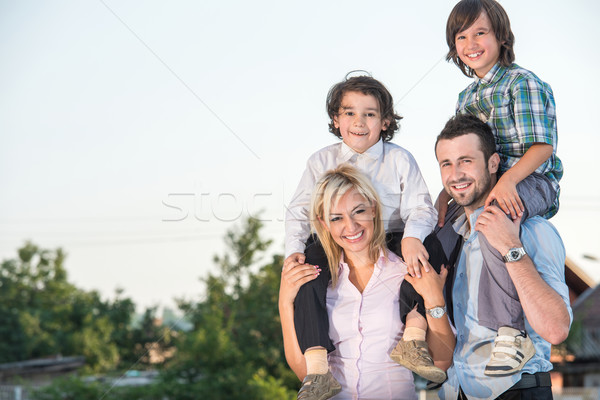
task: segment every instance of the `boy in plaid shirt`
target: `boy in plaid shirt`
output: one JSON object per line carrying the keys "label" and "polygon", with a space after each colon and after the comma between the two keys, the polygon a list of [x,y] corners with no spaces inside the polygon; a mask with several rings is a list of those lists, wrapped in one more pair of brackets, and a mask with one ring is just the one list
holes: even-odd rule
{"label": "boy in plaid shirt", "polygon": [[[501,176],[486,200],[486,207],[494,202],[511,218],[525,220],[528,216],[540,215],[550,219],[558,210],[559,182],[563,173],[561,161],[556,155],[557,135],[554,98],[551,87],[531,72],[514,63],[514,38],[507,13],[496,0],[462,0],[453,9],[448,19],[446,30],[446,38],[449,49],[446,60],[452,60],[466,76],[474,77],[474,82],[459,94],[456,114],[472,114],[489,125],[496,139],[496,149],[501,158],[500,170]],[[479,292],[490,294],[479,300],[479,323],[490,329],[498,331],[491,359],[485,369],[485,375],[503,376],[517,373],[536,352],[525,330],[523,310],[504,263],[514,262],[526,255],[526,249],[520,248],[511,249],[508,254],[502,255],[492,248],[483,235],[479,234],[484,262]],[[437,203],[440,209],[439,224],[443,223],[450,197],[443,189]],[[454,189],[467,191],[472,182],[460,180],[454,183]]]}

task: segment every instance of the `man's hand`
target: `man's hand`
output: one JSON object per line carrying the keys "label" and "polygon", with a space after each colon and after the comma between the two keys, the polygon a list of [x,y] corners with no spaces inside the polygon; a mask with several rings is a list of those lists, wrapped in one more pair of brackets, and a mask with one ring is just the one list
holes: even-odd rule
{"label": "man's hand", "polygon": [[430,264],[428,263],[429,255],[422,243],[419,239],[411,237],[406,237],[402,239],[401,244],[402,257],[407,265],[408,273],[414,277],[421,277],[420,264],[422,264],[427,273],[430,269]]}
{"label": "man's hand", "polygon": [[435,202],[434,206],[438,212],[438,227],[444,227],[445,218],[448,208],[448,204],[451,199],[451,197],[443,188]]}
{"label": "man's hand", "polygon": [[505,174],[498,181],[486,199],[485,204],[486,207],[490,205],[495,200],[501,209],[514,220],[522,216],[524,210],[524,206],[517,192],[516,183],[512,182]]}
{"label": "man's hand", "polygon": [[519,234],[521,216],[514,220],[509,219],[507,215],[497,206],[490,206],[485,208],[478,218],[475,225],[475,230],[483,233],[491,245],[503,255],[507,253],[509,249],[516,247],[522,247]]}

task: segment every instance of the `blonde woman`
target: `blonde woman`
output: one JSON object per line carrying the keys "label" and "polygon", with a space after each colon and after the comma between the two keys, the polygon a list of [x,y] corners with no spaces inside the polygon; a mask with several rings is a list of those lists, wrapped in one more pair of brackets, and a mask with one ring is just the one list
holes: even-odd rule
{"label": "blonde woman", "polygon": [[[384,231],[379,198],[369,179],[352,166],[343,165],[326,173],[317,184],[312,196],[310,216],[312,225],[327,255],[330,267],[331,279],[327,292],[326,302],[330,326],[329,333],[336,349],[328,355],[329,373],[317,375],[306,375],[306,363],[297,341],[294,323],[294,299],[300,286],[319,275],[319,269],[307,264],[285,267],[282,271],[279,304],[286,358],[291,368],[304,383],[297,399],[308,400],[333,398],[341,399],[416,399],[412,373],[392,360],[389,355],[402,336],[404,329],[398,310],[400,285],[405,278],[424,299],[426,307],[445,306],[443,291],[447,270],[443,267],[440,274],[422,271],[422,279],[408,276],[406,264],[396,255],[386,248]],[[436,367],[446,370],[450,366],[455,340],[447,316],[436,318],[427,316],[429,326],[427,341]]]}

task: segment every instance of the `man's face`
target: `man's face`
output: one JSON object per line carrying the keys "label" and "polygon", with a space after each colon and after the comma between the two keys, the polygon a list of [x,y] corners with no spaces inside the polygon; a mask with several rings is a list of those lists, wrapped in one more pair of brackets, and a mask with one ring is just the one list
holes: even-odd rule
{"label": "man's face", "polygon": [[451,139],[444,139],[439,141],[436,147],[436,154],[440,168],[442,182],[446,191],[459,205],[464,206],[466,211],[471,212],[484,205],[486,199],[493,186],[492,174],[497,172],[499,158],[497,154],[493,155],[487,163],[484,159],[484,155],[481,149],[479,138],[474,134],[467,134]]}

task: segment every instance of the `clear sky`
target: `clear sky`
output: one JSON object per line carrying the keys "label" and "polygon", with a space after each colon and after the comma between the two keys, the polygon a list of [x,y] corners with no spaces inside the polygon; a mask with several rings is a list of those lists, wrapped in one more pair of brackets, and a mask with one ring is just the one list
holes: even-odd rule
{"label": "clear sky", "polygon": [[[242,217],[264,209],[265,236],[274,239],[273,252],[283,252],[283,213],[311,153],[338,140],[328,132],[324,103],[327,90],[353,69],[366,69],[390,89],[403,122],[394,142],[412,151],[434,196],[442,189],[433,150],[434,139],[453,112],[458,92],[471,82],[453,65],[445,62],[445,22],[455,1],[290,2],[272,1],[60,1],[0,1],[0,259],[9,258],[27,238],[46,248],[63,247],[69,255],[66,264],[71,280],[85,289],[97,289],[109,297],[118,286],[139,305],[172,305],[173,297],[202,298],[201,277],[212,269],[212,254],[223,252],[222,235]],[[600,263],[583,258],[584,254],[600,258],[600,189],[595,180],[600,142],[596,120],[600,108],[598,70],[600,63],[600,4],[594,0],[548,1],[543,2],[503,0],[516,36],[516,61],[552,85],[556,99],[559,131],[559,155],[565,166],[559,215],[551,220],[561,232],[569,255],[600,282]]]}

